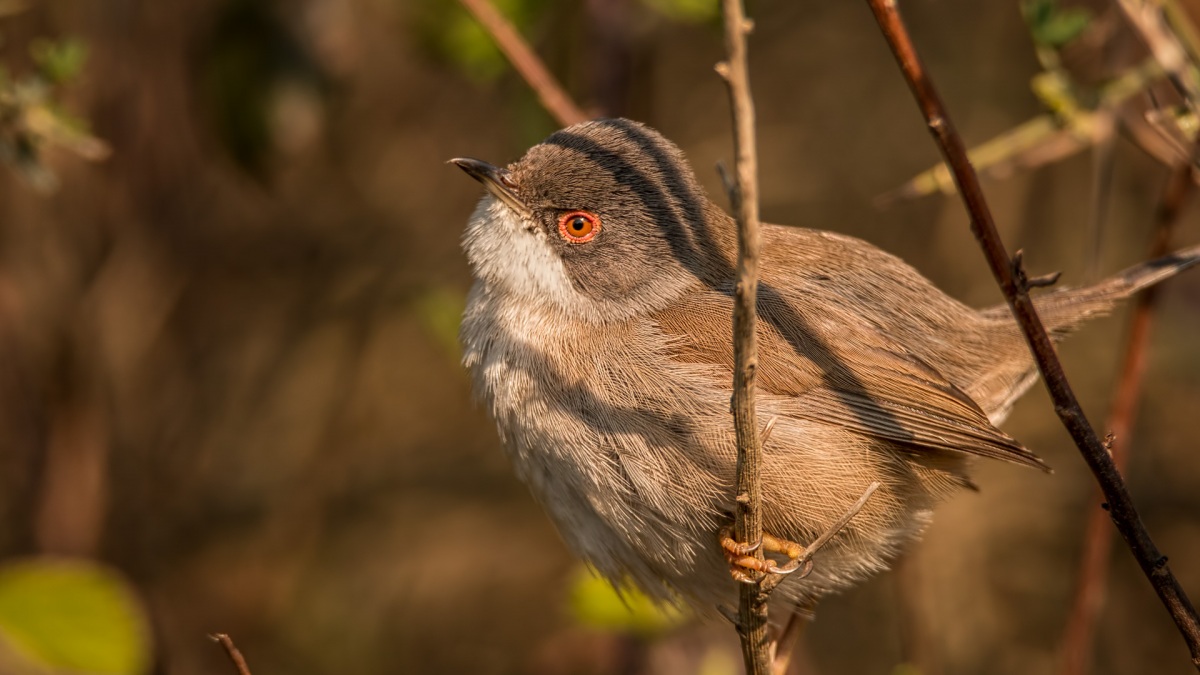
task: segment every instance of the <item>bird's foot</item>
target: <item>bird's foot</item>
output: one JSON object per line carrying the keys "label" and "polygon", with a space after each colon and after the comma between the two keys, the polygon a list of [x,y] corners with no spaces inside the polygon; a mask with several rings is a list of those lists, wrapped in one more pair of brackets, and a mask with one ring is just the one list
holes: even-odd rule
{"label": "bird's foot", "polygon": [[[804,567],[804,576],[812,569],[812,559],[803,559],[805,548],[796,542],[779,538],[764,532],[760,541],[751,544],[735,541],[733,525],[729,525],[721,528],[719,535],[719,542],[730,568],[731,577],[742,583],[755,583],[758,577],[753,573],[787,575]],[[787,557],[788,561],[781,566],[771,559],[761,559],[751,555],[761,546],[765,553],[779,554]]]}

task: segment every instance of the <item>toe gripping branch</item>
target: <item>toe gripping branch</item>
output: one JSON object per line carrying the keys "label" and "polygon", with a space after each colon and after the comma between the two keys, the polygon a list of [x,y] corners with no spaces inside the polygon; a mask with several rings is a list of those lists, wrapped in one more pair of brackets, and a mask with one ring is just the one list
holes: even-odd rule
{"label": "toe gripping branch", "polygon": [[[722,550],[730,566],[731,577],[742,583],[756,583],[756,577],[753,572],[764,574],[787,575],[800,571],[800,578],[807,576],[813,569],[812,555],[806,555],[807,550],[801,544],[764,533],[759,541],[753,544],[743,543],[734,540],[734,526],[726,525],[719,531],[719,539]],[[780,554],[787,557],[788,561],[780,566],[772,559],[760,559],[752,555],[761,546],[766,553]]]}
{"label": "toe gripping branch", "polygon": [[[742,583],[752,584],[762,582],[772,588],[785,576],[800,571],[799,578],[804,578],[813,571],[813,556],[857,515],[881,484],[877,481],[871,483],[857,501],[834,523],[806,548],[800,544],[764,533],[762,539],[754,544],[742,543],[734,539],[734,527],[730,525],[723,526],[719,532],[719,542],[730,567],[731,577]],[[760,559],[752,555],[761,546],[766,553],[780,554],[787,557],[789,561],[781,566],[771,559]],[[774,576],[763,581],[760,577],[765,574]]]}

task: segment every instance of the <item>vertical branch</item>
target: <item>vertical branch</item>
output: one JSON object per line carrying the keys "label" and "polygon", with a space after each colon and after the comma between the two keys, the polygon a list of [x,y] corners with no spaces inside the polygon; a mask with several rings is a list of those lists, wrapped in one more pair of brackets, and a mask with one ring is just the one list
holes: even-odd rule
{"label": "vertical branch", "polygon": [[[735,133],[735,179],[731,198],[738,231],[738,265],[733,320],[733,338],[735,362],[733,388],[733,414],[737,440],[736,515],[736,533],[740,541],[754,543],[762,540],[761,479],[762,450],[756,417],[755,397],[757,360],[756,327],[756,307],[760,238],[755,121],[747,67],[746,38],[753,25],[745,16],[741,0],[723,0],[724,28],[728,59],[716,67],[728,86]],[[767,606],[768,592],[759,582],[740,585],[739,631],[747,674],[768,675],[771,671],[771,642],[768,636]],[[754,555],[762,557],[760,546]]]}
{"label": "vertical branch", "polygon": [[[1085,528],[1083,553],[1076,592],[1059,650],[1062,675],[1081,675],[1088,671],[1093,647],[1096,623],[1104,605],[1112,539],[1112,528],[1107,525],[1104,510],[1092,508]],[[1138,295],[1132,317],[1115,394],[1109,414],[1107,427],[1112,435],[1111,454],[1117,469],[1123,473],[1128,460],[1132,432],[1136,416],[1157,295],[1157,287],[1151,287]],[[1185,162],[1174,169],[1164,189],[1156,216],[1156,228],[1148,259],[1153,259],[1169,254],[1171,234],[1182,210],[1195,185],[1193,163]]]}
{"label": "vertical branch", "polygon": [[1028,283],[1018,261],[1010,259],[1001,241],[962,140],[955,130],[937,93],[921,64],[897,10],[895,0],[867,0],[926,120],[927,124],[951,170],[971,219],[971,228],[1012,311],[1026,338],[1061,421],[1071,435],[1101,487],[1112,519],[1143,571],[1176,624],[1190,651],[1193,663],[1200,671],[1200,618],[1144,526],[1112,458],[1083,413],[1070,386],[1047,333],[1028,294]]}
{"label": "vertical branch", "polygon": [[535,92],[544,108],[564,127],[590,119],[562,88],[515,28],[500,13],[488,0],[460,0],[461,4],[473,14],[491,36],[513,66]]}

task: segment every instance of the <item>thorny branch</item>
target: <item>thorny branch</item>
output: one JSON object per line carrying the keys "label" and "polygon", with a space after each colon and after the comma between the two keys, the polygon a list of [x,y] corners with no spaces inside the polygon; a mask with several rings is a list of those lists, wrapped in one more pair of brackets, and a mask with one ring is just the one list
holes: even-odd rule
{"label": "thorny branch", "polygon": [[[730,195],[738,232],[738,265],[733,317],[734,372],[733,391],[733,413],[737,442],[736,509],[735,531],[740,542],[758,542],[762,540],[761,483],[762,443],[756,419],[756,372],[757,366],[756,315],[760,235],[755,119],[748,74],[746,38],[753,25],[745,16],[741,0],[722,0],[727,60],[716,65],[716,69],[728,86],[734,128],[735,168],[734,188]],[[760,576],[756,583],[740,584],[738,627],[747,675],[770,675],[773,647],[768,630],[768,587]],[[762,552],[759,546],[753,554],[762,559]]]}
{"label": "thorny branch", "polygon": [[[1092,509],[1085,527],[1084,547],[1076,592],[1059,652],[1062,675],[1081,675],[1088,672],[1097,618],[1103,609],[1112,540],[1112,530],[1106,523],[1107,517],[1101,509]],[[1129,456],[1130,440],[1135,420],[1156,302],[1158,287],[1151,287],[1138,295],[1131,320],[1115,395],[1109,414],[1107,427],[1113,438],[1111,453],[1115,466],[1123,472]],[[1182,210],[1195,188],[1194,162],[1189,161],[1176,166],[1167,182],[1157,211],[1154,238],[1148,258],[1153,259],[1169,254],[1171,236]]]}
{"label": "thorny branch", "polygon": [[953,172],[959,192],[970,215],[972,230],[1027,340],[1062,422],[1075,441],[1103,491],[1111,518],[1176,624],[1189,648],[1194,666],[1200,671],[1200,618],[1144,526],[1118,471],[1102,442],[1084,415],[1066,378],[1049,337],[1029,297],[1028,288],[1017,281],[1024,274],[1009,256],[1003,246],[962,140],[955,130],[939,97],[917,56],[915,49],[898,13],[895,0],[867,0],[912,91],[943,156]]}
{"label": "thorny branch", "polygon": [[233,664],[237,671],[238,675],[251,675],[251,672],[243,656],[228,634],[219,633],[208,636],[215,642],[219,643],[225,650],[230,660]]}
{"label": "thorny branch", "polygon": [[563,127],[584,121],[590,118],[569,96],[518,32],[488,0],[460,0],[461,4],[481,23],[516,70],[535,92],[543,106]]}

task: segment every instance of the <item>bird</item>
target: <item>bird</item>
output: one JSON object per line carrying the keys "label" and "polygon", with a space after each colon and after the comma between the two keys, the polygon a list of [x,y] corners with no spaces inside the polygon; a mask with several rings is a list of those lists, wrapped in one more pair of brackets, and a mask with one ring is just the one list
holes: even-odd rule
{"label": "bird", "polygon": [[[505,168],[467,157],[449,160],[485,187],[461,240],[474,279],[460,328],[463,358],[477,397],[495,421],[505,452],[570,549],[618,588],[636,588],[655,599],[710,610],[735,605],[738,577],[729,546],[718,545],[734,514],[736,443],[730,408],[733,362],[731,323],[737,250],[735,221],[706,195],[682,151],[655,129],[628,119],[586,121],[555,132]],[[815,555],[810,573],[783,578],[771,601],[805,607],[881,571],[928,527],[935,505],[958,490],[975,488],[969,472],[977,456],[1047,470],[1041,459],[998,427],[1039,373],[1007,305],[976,310],[947,295],[903,260],[859,239],[829,231],[763,224],[758,297],[757,418],[771,422],[761,468],[764,539],[791,557],[837,522],[875,482],[880,485],[854,517]],[[1058,288],[1036,295],[1035,306],[1055,342],[1115,303],[1200,261],[1199,245],[1078,289]]]}

